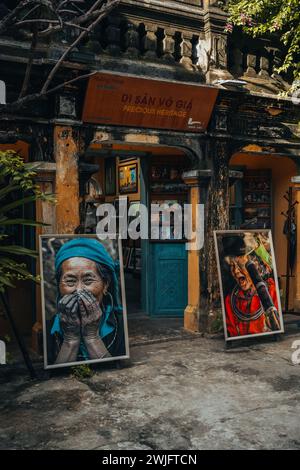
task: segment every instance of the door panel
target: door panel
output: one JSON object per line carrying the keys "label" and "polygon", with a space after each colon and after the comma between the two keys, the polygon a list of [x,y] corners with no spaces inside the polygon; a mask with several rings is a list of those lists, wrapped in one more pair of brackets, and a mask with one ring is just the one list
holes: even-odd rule
{"label": "door panel", "polygon": [[151,248],[151,275],[150,282],[151,314],[161,316],[183,316],[187,303],[187,253],[184,243],[173,243],[154,243],[150,244]]}

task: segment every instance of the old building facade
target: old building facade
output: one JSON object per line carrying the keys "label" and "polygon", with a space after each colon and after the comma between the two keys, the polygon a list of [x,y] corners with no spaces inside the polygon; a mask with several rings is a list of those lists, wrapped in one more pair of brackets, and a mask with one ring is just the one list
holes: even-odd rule
{"label": "old building facade", "polygon": [[[212,328],[220,308],[219,289],[212,232],[217,229],[238,228],[254,216],[265,220],[260,227],[272,228],[279,275],[285,274],[286,244],[281,213],[287,208],[284,193],[298,181],[300,137],[299,132],[299,107],[290,99],[277,96],[289,85],[273,71],[280,60],[280,45],[272,40],[252,40],[237,32],[230,36],[224,30],[228,18],[218,2],[203,0],[174,0],[166,1],[124,0],[101,24],[84,43],[71,53],[60,69],[59,78],[67,81],[81,74],[99,73],[131,79],[149,80],[145,86],[159,82],[173,87],[172,99],[179,97],[183,86],[199,87],[199,108],[211,89],[216,90],[211,109],[203,116],[209,123],[201,129],[174,129],[150,124],[146,127],[97,118],[85,120],[83,113],[88,98],[87,91],[88,79],[78,81],[19,111],[7,111],[0,116],[0,148],[13,148],[21,151],[28,162],[37,162],[38,180],[43,188],[56,193],[58,202],[54,208],[40,202],[36,208],[37,217],[50,224],[44,230],[50,233],[72,233],[85,225],[88,190],[87,185],[92,180],[98,184],[98,203],[114,201],[119,195],[126,194],[128,202],[175,201],[205,204],[205,241],[202,250],[186,252],[183,241],[150,241],[137,246],[127,246],[129,256],[135,256],[135,262],[128,269],[128,285],[138,292],[138,297],[128,292],[133,311],[160,316],[182,315],[186,329],[197,331]],[[29,44],[16,38],[0,37],[1,78],[6,84],[8,102],[14,100],[29,52]],[[256,203],[255,212],[247,210],[243,194],[243,182],[248,173],[254,178],[268,177],[272,191],[266,204]],[[48,72],[67,38],[58,37],[53,43],[40,46],[34,62],[34,87]],[[35,304],[34,317],[29,307],[25,320],[19,321],[25,332],[32,328],[35,348],[41,325],[39,288],[25,300],[31,307]],[[131,193],[121,188],[120,178],[127,165],[135,165],[139,184]],[[300,252],[299,248],[292,288],[291,307],[300,301]],[[12,302],[16,317],[20,317],[18,301],[13,297]],[[180,187],[175,187],[179,173],[183,179]],[[111,170],[116,181],[106,181]],[[292,193],[300,199],[297,187]],[[169,190],[162,189],[160,185],[169,185]],[[136,265],[138,256],[142,266]],[[33,244],[37,234],[33,234]]]}

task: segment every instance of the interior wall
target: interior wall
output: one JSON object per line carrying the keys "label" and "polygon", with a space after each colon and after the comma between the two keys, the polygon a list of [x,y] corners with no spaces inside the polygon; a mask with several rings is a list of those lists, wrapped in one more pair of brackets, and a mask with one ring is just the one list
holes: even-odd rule
{"label": "interior wall", "polygon": [[[281,213],[287,210],[287,202],[283,196],[291,184],[291,177],[297,174],[296,164],[292,160],[287,157],[283,157],[267,155],[263,155],[244,153],[237,153],[230,159],[230,165],[243,165],[250,169],[256,170],[261,169],[272,169],[272,199],[273,213],[273,228],[272,232],[277,269],[277,274],[281,279],[281,283],[283,290],[285,287],[284,278],[280,277],[285,274],[286,270],[287,244],[286,237],[283,233],[283,226],[285,218]],[[293,280],[291,283],[291,300],[293,297]],[[291,301],[291,308],[293,306]]]}

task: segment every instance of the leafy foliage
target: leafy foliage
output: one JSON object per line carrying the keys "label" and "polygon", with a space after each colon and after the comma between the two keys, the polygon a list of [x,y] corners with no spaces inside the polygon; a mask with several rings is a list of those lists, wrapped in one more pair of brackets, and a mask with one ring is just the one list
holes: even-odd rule
{"label": "leafy foliage", "polygon": [[242,27],[243,31],[254,37],[268,36],[276,34],[279,38],[286,50],[286,53],[282,64],[275,70],[279,73],[284,72],[292,72],[296,81],[300,80],[300,15],[299,0],[250,0],[229,0],[228,9],[230,15],[226,29],[230,33],[234,25]]}
{"label": "leafy foliage", "polygon": [[88,364],[82,364],[80,365],[74,366],[71,368],[71,372],[73,377],[80,381],[82,381],[86,379],[91,378],[94,374],[93,370],[91,368]]}
{"label": "leafy foliage", "polygon": [[15,287],[13,283],[16,280],[24,280],[28,279],[37,280],[28,270],[22,258],[28,256],[36,258],[39,254],[35,251],[15,244],[11,232],[11,228],[17,225],[22,226],[30,226],[37,227],[45,224],[32,220],[16,216],[15,212],[27,205],[38,200],[42,200],[50,202],[54,202],[54,195],[47,195],[41,192],[39,186],[33,181],[36,174],[33,170],[35,165],[25,165],[22,159],[15,151],[8,151],[0,151],[0,254],[0,291],[3,292],[6,287]]}

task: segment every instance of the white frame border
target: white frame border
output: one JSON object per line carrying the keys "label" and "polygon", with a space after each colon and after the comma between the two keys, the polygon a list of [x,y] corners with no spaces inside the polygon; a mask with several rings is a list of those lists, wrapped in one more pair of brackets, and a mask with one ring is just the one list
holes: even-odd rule
{"label": "white frame border", "polygon": [[45,370],[75,366],[77,365],[88,364],[110,362],[123,359],[130,359],[129,348],[128,325],[126,300],[125,291],[125,285],[123,267],[123,262],[122,243],[119,237],[117,241],[119,258],[120,268],[121,297],[123,310],[124,331],[125,341],[125,355],[100,359],[96,359],[84,361],[79,361],[53,365],[49,365],[47,359],[47,341],[46,318],[45,300],[44,291],[43,255],[42,248],[42,240],[50,238],[68,238],[72,239],[77,238],[90,238],[97,239],[101,244],[101,241],[96,234],[43,234],[39,236],[39,250],[40,266],[41,288],[42,319],[43,329],[43,345],[44,367]]}
{"label": "white frame border", "polygon": [[[284,333],[284,326],[279,287],[278,282],[277,269],[274,250],[272,235],[272,231],[269,229],[243,229],[238,230],[215,230],[213,231],[218,272],[221,300],[225,341],[233,341],[239,339],[251,338]],[[217,239],[218,234],[245,234],[246,232],[255,233],[268,233],[268,236],[270,243],[275,285],[276,287],[279,313],[281,329],[275,331],[259,333],[254,334],[231,337],[228,336],[226,320],[226,314],[224,298],[223,291],[223,286],[221,272],[220,260]]]}

